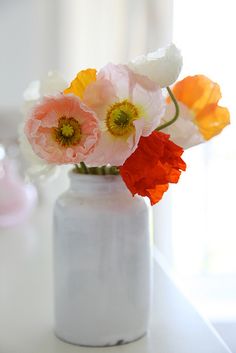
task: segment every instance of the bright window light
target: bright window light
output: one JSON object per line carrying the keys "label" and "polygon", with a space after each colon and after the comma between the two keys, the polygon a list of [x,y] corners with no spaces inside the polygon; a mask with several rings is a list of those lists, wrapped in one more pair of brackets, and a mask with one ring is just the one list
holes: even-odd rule
{"label": "bright window light", "polygon": [[[223,96],[220,104],[229,108],[231,115],[231,125],[224,130],[221,135],[214,138],[208,143],[193,148],[185,152],[184,158],[188,166],[187,170],[181,177],[180,183],[173,189],[171,204],[173,262],[176,273],[190,283],[189,288],[197,299],[205,303],[204,309],[211,316],[217,316],[217,305],[219,316],[223,316],[221,303],[228,302],[227,311],[233,313],[230,308],[236,301],[236,285],[233,289],[229,282],[236,278],[236,210],[235,206],[236,194],[236,128],[235,124],[236,110],[235,90],[236,66],[236,50],[234,45],[235,21],[235,2],[230,0],[220,1],[203,0],[195,1],[175,0],[174,41],[182,50],[184,61],[182,77],[202,73],[220,84]],[[210,307],[206,302],[206,298],[212,299]],[[203,291],[204,285],[207,290]]]}

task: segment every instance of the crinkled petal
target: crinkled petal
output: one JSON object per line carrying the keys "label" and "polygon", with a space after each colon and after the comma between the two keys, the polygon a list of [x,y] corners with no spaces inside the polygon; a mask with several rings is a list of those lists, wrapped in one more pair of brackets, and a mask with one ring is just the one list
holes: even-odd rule
{"label": "crinkled petal", "polygon": [[138,194],[142,196],[148,196],[152,205],[159,201],[162,197],[163,193],[168,189],[168,183],[177,183],[179,179],[182,170],[186,170],[186,163],[180,158],[184,150],[169,140],[169,135],[159,132],[154,131],[152,134],[147,137],[141,137],[137,148],[133,154],[127,159],[123,166],[120,167],[120,173],[126,185],[133,195]]}

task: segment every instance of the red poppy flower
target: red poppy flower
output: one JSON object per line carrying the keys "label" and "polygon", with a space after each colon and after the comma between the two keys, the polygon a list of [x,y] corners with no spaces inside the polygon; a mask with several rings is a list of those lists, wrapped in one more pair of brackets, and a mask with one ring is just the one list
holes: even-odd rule
{"label": "red poppy flower", "polygon": [[155,131],[147,137],[141,137],[137,148],[134,153],[130,156],[120,168],[120,173],[126,185],[133,195],[138,194],[142,196],[148,196],[153,206],[157,202],[162,198],[163,194],[168,188],[168,183],[177,183],[179,179],[181,172],[186,169],[186,164],[181,158],[183,151],[183,149],[169,140],[169,135]]}

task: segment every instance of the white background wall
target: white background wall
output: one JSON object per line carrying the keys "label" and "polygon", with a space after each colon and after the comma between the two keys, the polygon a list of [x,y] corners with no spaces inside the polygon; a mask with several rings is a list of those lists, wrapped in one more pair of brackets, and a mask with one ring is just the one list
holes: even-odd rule
{"label": "white background wall", "polygon": [[66,77],[73,77],[80,68],[89,67],[93,67],[100,68],[110,61],[117,63],[126,61],[147,51],[153,51],[160,46],[164,46],[171,41],[172,35],[172,20],[173,0],[101,0],[97,1],[93,0],[60,0],[60,53],[59,57],[61,70],[65,73]]}
{"label": "white background wall", "polygon": [[43,76],[50,70],[60,70],[68,80],[83,67],[94,66],[99,67],[111,60],[115,62],[125,61],[148,50],[153,50],[171,41],[172,25],[172,0],[65,0],[0,0],[0,106],[17,106],[21,104],[23,91],[29,82]]}
{"label": "white background wall", "polygon": [[30,81],[43,75],[52,67],[58,68],[58,38],[57,34],[58,22],[58,13],[56,4],[57,0],[0,0],[0,106],[17,106],[21,104],[22,100],[22,93]]}

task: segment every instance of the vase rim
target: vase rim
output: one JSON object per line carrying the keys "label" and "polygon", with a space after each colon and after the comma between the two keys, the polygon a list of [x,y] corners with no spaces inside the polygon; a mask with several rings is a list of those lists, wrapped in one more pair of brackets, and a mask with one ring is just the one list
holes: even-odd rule
{"label": "vase rim", "polygon": [[75,173],[73,170],[69,172],[69,177],[72,189],[74,190],[78,190],[82,191],[82,188],[84,191],[89,190],[101,190],[99,191],[116,190],[128,190],[121,176],[119,175],[105,175],[83,174]]}
{"label": "vase rim", "polygon": [[81,181],[86,180],[86,181],[90,180],[93,182],[105,182],[114,180],[115,181],[122,180],[121,176],[120,175],[112,174],[101,175],[99,174],[82,174],[78,173],[73,170],[70,170],[68,174],[71,180],[72,179],[76,179]]}

